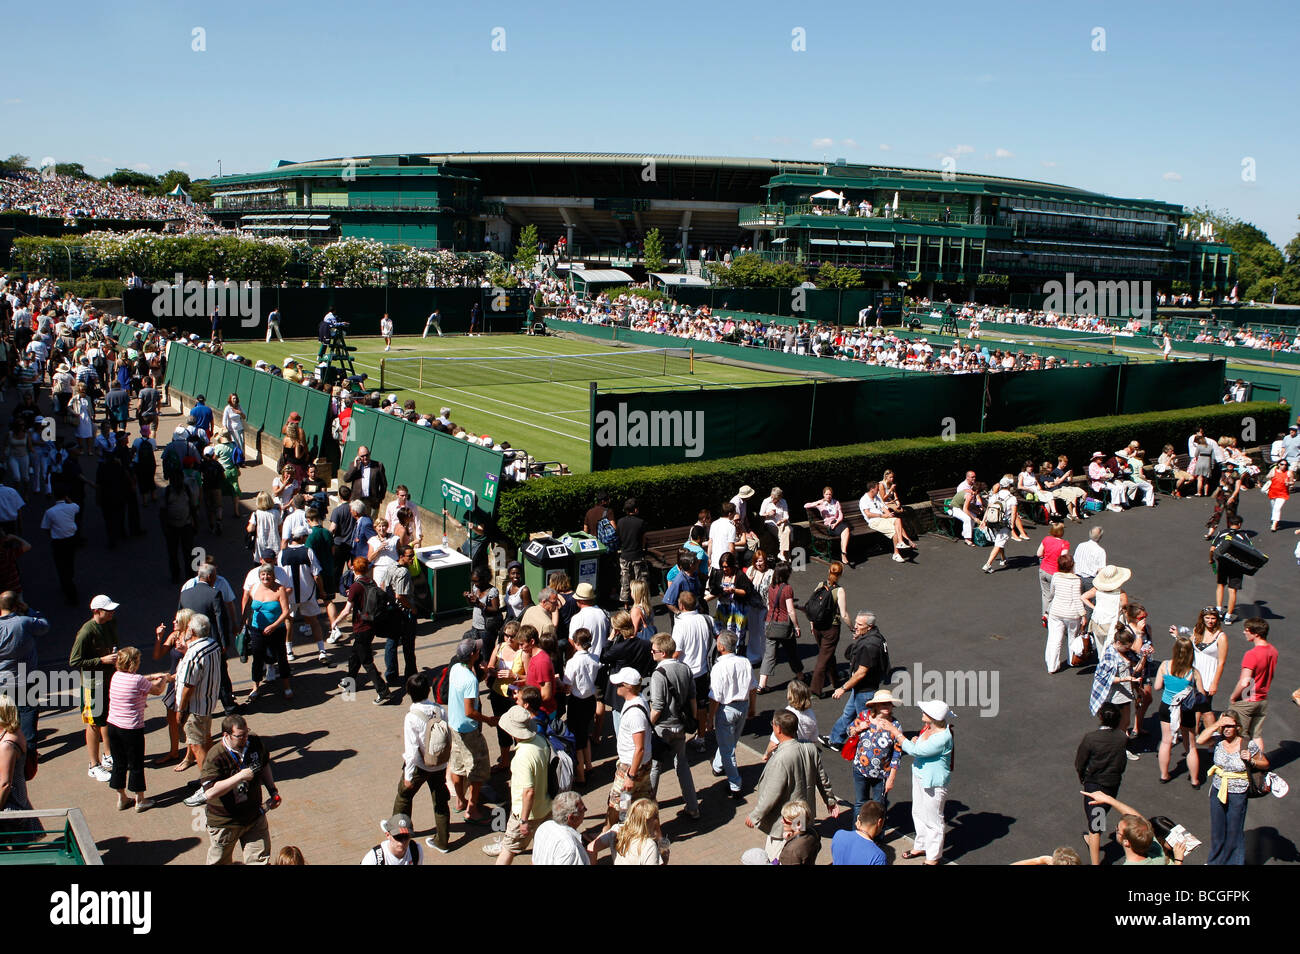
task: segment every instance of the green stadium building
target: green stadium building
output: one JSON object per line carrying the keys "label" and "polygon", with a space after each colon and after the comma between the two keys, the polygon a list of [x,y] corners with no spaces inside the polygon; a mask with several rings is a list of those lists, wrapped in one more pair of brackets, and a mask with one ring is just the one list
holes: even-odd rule
{"label": "green stadium building", "polygon": [[748,158],[562,153],[458,153],[375,156],[281,163],[269,172],[225,176],[213,181],[215,218],[225,226],[263,235],[288,235],[320,240],[354,236],[430,248],[510,251],[522,226],[535,225],[544,244],[564,238],[571,258],[634,259],[645,232],[660,229],[669,258],[694,257],[704,248],[715,258],[748,247],[769,260],[797,263],[815,271],[823,262],[862,269],[869,287],[890,288],[903,281],[929,293],[973,299],[977,288],[1008,293],[1034,291],[1050,280],[1149,281],[1157,291],[1183,287],[1195,296],[1222,297],[1235,279],[1235,253],[1211,235],[1188,236],[1182,206],[1152,200],[1125,199],[1051,183],[944,171]]}

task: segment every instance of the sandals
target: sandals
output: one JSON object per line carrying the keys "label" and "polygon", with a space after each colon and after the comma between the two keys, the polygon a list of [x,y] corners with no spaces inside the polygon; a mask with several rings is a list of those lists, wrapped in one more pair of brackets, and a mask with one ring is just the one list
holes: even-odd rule
{"label": "sandals", "polygon": [[192,759],[187,756],[182,762],[173,769],[174,772],[183,772],[197,765],[197,761]]}
{"label": "sandals", "polygon": [[918,851],[913,849],[902,853],[899,856],[900,860],[910,860],[915,858],[924,857],[927,853],[924,851]]}

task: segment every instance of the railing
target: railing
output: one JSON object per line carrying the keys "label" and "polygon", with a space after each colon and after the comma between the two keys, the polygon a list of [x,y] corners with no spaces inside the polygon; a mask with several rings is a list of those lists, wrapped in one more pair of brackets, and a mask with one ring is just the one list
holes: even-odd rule
{"label": "railing", "polygon": [[425,203],[400,202],[384,203],[337,202],[309,203],[290,202],[288,195],[258,197],[240,201],[240,197],[225,203],[215,212],[274,210],[313,212],[366,211],[403,211],[448,212],[472,214],[504,215],[505,204],[500,202],[439,202],[435,200]]}
{"label": "railing", "polygon": [[771,204],[765,205],[744,206],[739,211],[739,224],[744,227],[784,225],[787,217],[796,216],[812,216],[831,219],[854,219],[867,218],[891,221],[961,225],[987,226],[996,225],[993,216],[980,213],[960,213],[956,212],[929,214],[901,209],[896,212],[889,206],[873,207],[871,215],[863,215],[857,206],[852,205],[848,211],[840,211],[832,204]]}

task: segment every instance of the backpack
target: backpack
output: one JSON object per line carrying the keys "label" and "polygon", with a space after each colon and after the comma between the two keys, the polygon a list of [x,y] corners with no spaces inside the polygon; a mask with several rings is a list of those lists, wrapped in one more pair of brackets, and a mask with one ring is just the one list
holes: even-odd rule
{"label": "backpack", "polygon": [[803,607],[810,623],[814,627],[822,629],[829,628],[832,624],[838,609],[837,602],[834,597],[833,589],[823,582],[818,585]]}
{"label": "backpack", "polygon": [[360,617],[363,622],[374,625],[382,619],[391,607],[391,598],[387,592],[371,580],[363,582],[364,589],[360,611]]}
{"label": "backpack", "polygon": [[616,525],[610,518],[606,510],[606,515],[602,517],[597,526],[596,531],[596,536],[600,543],[611,549],[617,549],[617,544],[619,539]]}
{"label": "backpack", "polygon": [[990,499],[986,507],[984,515],[984,521],[987,525],[994,526],[1001,525],[1004,521],[1004,517],[1002,505],[997,499]]}
{"label": "backpack", "polygon": [[547,768],[548,793],[552,797],[561,792],[571,790],[573,785],[574,767],[573,753],[576,747],[576,740],[563,718],[555,717],[547,725],[539,727],[538,731],[550,745],[551,753]]}
{"label": "backpack", "polygon": [[448,700],[450,664],[445,664],[430,671],[430,699],[437,704],[446,706]]}
{"label": "backpack", "polygon": [[200,472],[203,486],[205,490],[213,490],[220,489],[225,481],[225,468],[211,456],[206,456],[200,467]]}
{"label": "backpack", "polygon": [[451,743],[451,730],[448,722],[435,711],[432,716],[427,722],[421,734],[422,747],[425,753],[424,763],[437,766],[445,763],[449,758]]}
{"label": "backpack", "polygon": [[179,451],[171,442],[164,447],[162,454],[162,463],[163,477],[168,481],[183,474],[183,459]]}
{"label": "backpack", "polygon": [[279,554],[279,562],[280,566],[290,571],[295,607],[306,600],[315,598],[315,588],[313,580],[312,591],[306,594],[300,594],[300,574],[298,567],[307,566],[310,570],[310,549],[305,546],[288,546]]}
{"label": "backpack", "polygon": [[197,505],[188,484],[181,483],[179,493],[175,492],[178,486],[170,483],[164,490],[162,516],[167,525],[173,527],[183,527],[192,523],[194,518],[194,511]]}
{"label": "backpack", "polygon": [[[413,852],[411,859],[413,865],[421,865],[421,855],[418,843],[413,838],[408,845],[408,851]],[[372,847],[376,865],[387,865],[387,857],[383,850],[382,845]]]}

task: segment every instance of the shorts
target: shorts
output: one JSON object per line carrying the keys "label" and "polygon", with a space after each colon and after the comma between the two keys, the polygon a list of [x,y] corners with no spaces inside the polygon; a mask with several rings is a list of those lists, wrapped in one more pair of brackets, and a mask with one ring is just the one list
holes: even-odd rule
{"label": "shorts", "polygon": [[189,713],[183,727],[184,740],[186,745],[205,745],[210,741],[211,733],[212,716]]}
{"label": "shorts", "polygon": [[293,614],[295,618],[310,618],[320,615],[322,611],[320,606],[316,599],[313,598],[296,604]]}
{"label": "shorts", "polygon": [[895,532],[895,528],[897,522],[895,518],[874,517],[868,519],[867,523],[871,530],[885,535],[892,538]]}
{"label": "shorts", "polygon": [[576,749],[580,750],[585,748],[589,741],[595,712],[596,699],[594,695],[586,698],[569,697],[567,709],[567,725],[573,733]]}
{"label": "shorts", "polygon": [[990,533],[995,548],[1004,548],[1009,541],[1010,537],[1010,527],[1000,527],[998,528],[989,528],[989,535]]}
{"label": "shorts", "polygon": [[[631,803],[641,798],[655,799],[650,783],[651,761],[647,752],[647,757],[640,767],[638,773],[633,779],[633,786],[629,793]],[[623,763],[619,763],[616,770],[614,781],[611,787],[608,803],[609,807],[616,811],[620,810],[621,798],[625,791],[625,782],[628,777],[629,766]]]}
{"label": "shorts", "polygon": [[527,835],[522,835],[520,830],[521,822],[520,816],[512,813],[509,818],[505,831],[500,842],[501,850],[513,854],[519,854],[531,843],[533,836],[540,821],[536,820],[531,824]]}
{"label": "shorts", "polygon": [[1232,704],[1230,710],[1236,713],[1241,721],[1243,733],[1248,739],[1255,739],[1262,730],[1265,719],[1268,704],[1267,700],[1251,701],[1242,700]]}
{"label": "shorts", "polygon": [[1192,710],[1194,714],[1211,713],[1214,711],[1213,698],[1212,696],[1207,696],[1204,702],[1198,703]]}
{"label": "shorts", "polygon": [[708,700],[710,687],[710,674],[707,672],[702,675],[694,677],[695,694],[696,700]]}
{"label": "shorts", "polygon": [[[1089,834],[1104,834],[1106,830],[1106,821],[1108,806],[1104,804],[1091,804],[1089,798],[1085,795],[1083,801],[1086,829]],[[1086,792],[1100,792],[1113,797],[1117,796],[1118,788],[1101,785],[1097,783],[1084,783],[1081,789]]]}
{"label": "shorts", "polygon": [[467,779],[471,785],[486,782],[490,774],[489,754],[485,738],[480,727],[463,734],[453,730],[449,771],[453,775]]}
{"label": "shorts", "polygon": [[107,723],[107,712],[106,699],[101,689],[106,677],[101,673],[97,672],[88,674],[82,671],[82,681],[81,694],[82,700],[81,719],[83,724],[104,727]]}
{"label": "shorts", "polygon": [[1235,590],[1241,590],[1243,586],[1244,575],[1239,573],[1235,575],[1231,574],[1220,568],[1216,574],[1216,583]]}

